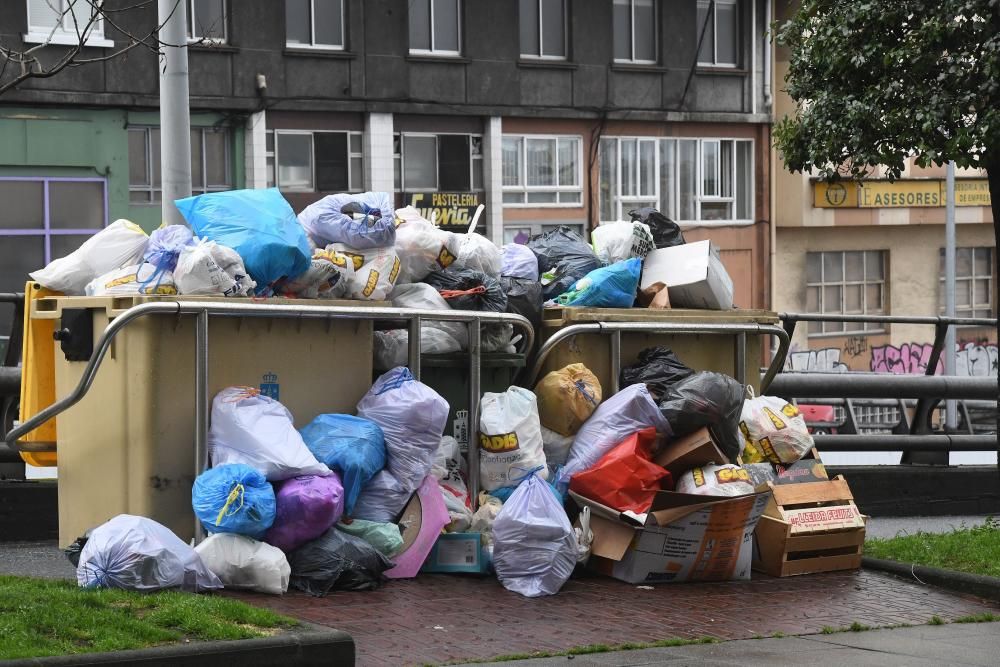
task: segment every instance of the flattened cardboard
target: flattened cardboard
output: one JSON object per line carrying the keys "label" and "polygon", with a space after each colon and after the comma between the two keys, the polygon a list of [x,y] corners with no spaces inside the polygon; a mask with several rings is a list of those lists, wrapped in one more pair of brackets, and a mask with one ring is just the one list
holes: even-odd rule
{"label": "flattened cardboard", "polygon": [[712,463],[719,465],[731,463],[715,442],[707,428],[703,427],[695,432],[668,442],[660,452],[653,460],[656,464],[670,471],[673,479],[677,479],[684,473],[694,468]]}
{"label": "flattened cardboard", "polygon": [[825,481],[830,479],[822,462],[816,459],[803,459],[789,465],[781,465],[775,466],[777,472],[773,482],[778,485]]}
{"label": "flattened cardboard", "polygon": [[432,549],[441,531],[451,520],[435,478],[429,475],[425,479],[404,510],[399,522],[404,544],[400,552],[392,560],[397,566],[385,572],[386,578],[410,578],[416,576]]}

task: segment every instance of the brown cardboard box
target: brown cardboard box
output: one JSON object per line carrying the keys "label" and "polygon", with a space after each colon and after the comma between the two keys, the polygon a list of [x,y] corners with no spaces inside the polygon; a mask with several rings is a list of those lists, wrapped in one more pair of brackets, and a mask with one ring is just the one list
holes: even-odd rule
{"label": "brown cardboard box", "polygon": [[731,463],[715,442],[707,428],[702,428],[690,434],[677,438],[667,443],[657,456],[653,459],[656,464],[670,471],[674,480],[684,473],[696,467],[712,463],[719,465]]}

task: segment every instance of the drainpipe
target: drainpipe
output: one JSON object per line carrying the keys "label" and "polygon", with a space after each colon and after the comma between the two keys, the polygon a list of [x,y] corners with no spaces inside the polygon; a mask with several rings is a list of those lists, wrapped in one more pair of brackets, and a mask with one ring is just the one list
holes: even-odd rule
{"label": "drainpipe", "polygon": [[772,0],[765,0],[765,35],[767,35],[768,53],[764,60],[764,72],[763,76],[764,90],[764,103],[766,108],[770,111],[772,104],[771,71],[771,64],[775,54],[774,46],[770,37],[772,18]]}

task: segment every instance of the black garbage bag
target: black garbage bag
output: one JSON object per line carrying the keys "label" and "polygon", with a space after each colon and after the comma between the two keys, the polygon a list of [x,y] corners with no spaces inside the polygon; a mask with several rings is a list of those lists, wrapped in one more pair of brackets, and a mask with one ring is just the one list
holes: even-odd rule
{"label": "black garbage bag", "polygon": [[332,590],[365,591],[378,589],[384,579],[383,572],[394,567],[393,563],[368,542],[332,527],[318,538],[289,553],[288,560],[291,569],[290,586],[314,596],[322,597]]}
{"label": "black garbage bag", "polygon": [[662,397],[670,386],[692,375],[694,371],[678,359],[671,349],[657,346],[644,349],[638,354],[638,363],[621,368],[619,384],[621,388],[640,383],[645,383],[656,398]]}
{"label": "black garbage bag", "polygon": [[520,315],[529,320],[536,332],[540,332],[543,299],[542,294],[542,287],[540,283],[532,280],[509,277],[501,277],[500,281],[507,298],[507,305],[506,312]]}
{"label": "black garbage bag", "polygon": [[680,436],[691,433],[704,426],[708,427],[713,437],[725,455],[734,460],[744,448],[739,424],[745,393],[744,386],[731,377],[718,373],[701,371],[677,382],[668,388],[658,403],[659,409],[666,419],[675,435]]}
{"label": "black garbage bag", "polygon": [[429,274],[423,281],[436,289],[453,309],[500,312],[504,312],[507,305],[507,298],[499,279],[478,271],[467,269],[450,269],[446,271],[436,271]]}
{"label": "black garbage bag", "polygon": [[653,207],[646,207],[629,211],[632,220],[641,222],[648,225],[652,234],[656,248],[662,248],[686,244],[679,225]]}
{"label": "black garbage bag", "polygon": [[571,288],[576,281],[601,265],[593,250],[586,240],[570,227],[561,226],[556,229],[530,238],[526,244],[535,254],[538,259],[539,274],[554,274],[554,279],[543,287],[543,300],[554,299]]}
{"label": "black garbage bag", "polygon": [[88,530],[83,536],[79,537],[72,543],[62,550],[75,569],[78,566],[82,551],[84,547],[89,539],[91,531]]}

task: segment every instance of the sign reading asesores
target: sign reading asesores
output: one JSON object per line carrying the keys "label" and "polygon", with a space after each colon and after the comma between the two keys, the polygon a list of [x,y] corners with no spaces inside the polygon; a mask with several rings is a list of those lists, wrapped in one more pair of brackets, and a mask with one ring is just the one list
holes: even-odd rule
{"label": "sign reading asesores", "polygon": [[[434,220],[434,211],[437,215],[436,223],[443,230],[463,233],[467,231],[475,212],[481,201],[480,193],[469,193],[409,193],[404,195],[404,205],[410,205],[417,209],[426,220]],[[481,217],[479,225],[479,232],[485,231],[484,221]]]}
{"label": "sign reading asesores", "polygon": [[[889,208],[942,207],[946,205],[946,186],[944,181],[937,179],[903,179],[893,182],[872,180],[859,183],[848,180],[814,183],[813,207],[818,208]],[[991,202],[988,181],[984,179],[958,179],[955,186],[956,206],[990,206]]]}

